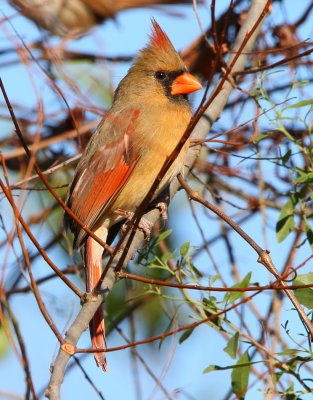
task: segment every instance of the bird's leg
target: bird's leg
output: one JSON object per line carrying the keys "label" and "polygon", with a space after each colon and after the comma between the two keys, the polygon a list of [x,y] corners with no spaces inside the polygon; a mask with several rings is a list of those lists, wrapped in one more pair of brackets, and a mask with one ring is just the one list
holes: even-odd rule
{"label": "bird's leg", "polygon": [[[148,220],[147,219],[142,217],[139,222],[138,227],[140,229],[144,232],[145,240],[149,241],[150,239],[151,231],[153,227],[153,223]],[[130,223],[134,215],[134,212],[122,210],[123,209],[119,209],[115,210],[115,213],[124,217],[129,221],[124,222],[126,223],[122,226],[122,230],[125,231]]]}

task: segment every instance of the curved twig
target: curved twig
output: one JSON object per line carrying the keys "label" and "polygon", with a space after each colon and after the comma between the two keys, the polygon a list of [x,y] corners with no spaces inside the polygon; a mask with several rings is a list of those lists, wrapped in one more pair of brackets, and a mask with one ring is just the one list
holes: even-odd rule
{"label": "curved twig", "polygon": [[283,281],[284,277],[280,275],[273,262],[270,256],[269,250],[264,250],[244,231],[229,217],[222,211],[217,207],[204,199],[188,185],[180,174],[178,177],[179,182],[186,191],[189,197],[195,201],[200,203],[212,211],[216,214],[235,230],[246,242],[255,250],[259,257],[257,261],[265,266],[271,274],[275,276],[275,277],[285,289],[284,290],[286,294],[296,309],[300,317],[303,321],[307,328],[310,334],[312,341],[313,339],[313,328],[312,324],[310,320],[302,308],[300,304],[292,291],[286,288],[287,284]]}

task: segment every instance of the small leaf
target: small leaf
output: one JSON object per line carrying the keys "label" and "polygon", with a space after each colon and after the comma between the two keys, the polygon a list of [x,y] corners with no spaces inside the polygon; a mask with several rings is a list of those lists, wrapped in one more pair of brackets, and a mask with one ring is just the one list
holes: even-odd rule
{"label": "small leaf", "polygon": [[213,286],[213,285],[216,281],[220,279],[220,277],[217,273],[216,275],[210,277],[209,284],[210,282],[209,286]]}
{"label": "small leaf", "polygon": [[295,226],[294,216],[288,216],[278,221],[276,226],[277,240],[279,243],[283,241],[292,231]]}
{"label": "small leaf", "polygon": [[269,131],[264,133],[264,132],[253,137],[253,142],[256,143],[260,142],[260,141],[269,137],[272,135],[273,135],[273,131]]}
{"label": "small leaf", "polygon": [[[304,306],[310,309],[313,309],[313,287],[309,287],[311,288],[296,289],[295,288],[294,293],[299,302]],[[293,281],[293,285],[301,285],[312,284],[313,286],[313,272],[309,272],[311,273],[300,275],[298,275],[296,279]]]}
{"label": "small leaf", "polygon": [[293,229],[295,225],[294,216],[293,218],[294,208],[294,203],[293,199],[289,199],[284,205],[279,216],[276,226],[276,235],[278,242],[282,242],[290,233]]}
{"label": "small leaf", "polygon": [[294,356],[296,355],[301,351],[297,349],[287,349],[281,352],[276,353],[277,355],[282,356]]}
{"label": "small leaf", "polygon": [[294,104],[288,107],[289,108],[298,108],[303,107],[309,105],[313,105],[313,99],[307,99],[309,100],[304,100]]}
{"label": "small leaf", "polygon": [[238,364],[226,366],[224,367],[216,365],[210,365],[202,372],[205,373],[213,371],[228,370],[233,369],[231,370],[239,369],[245,367],[251,368],[250,367],[251,365],[258,364],[264,364],[264,361],[257,361],[253,362],[249,362]]}
{"label": "small leaf", "polygon": [[221,329],[223,320],[218,316],[213,315],[218,311],[218,309],[216,305],[216,300],[217,300],[215,296],[209,295],[208,298],[203,298],[202,301],[204,307],[204,311],[207,317],[210,317],[210,322],[216,325],[219,329],[220,327]]}
{"label": "small leaf", "polygon": [[238,348],[239,334],[237,331],[234,336],[231,337],[226,346],[223,350],[224,351],[233,359],[237,358],[236,357],[237,349]]}
{"label": "small leaf", "polygon": [[233,392],[237,395],[238,399],[244,399],[248,386],[250,368],[249,361],[249,356],[248,351],[244,352],[238,360],[236,367],[238,368],[234,368],[231,375],[232,388]]}
{"label": "small leaf", "polygon": [[163,240],[164,240],[172,233],[172,229],[169,229],[165,231],[160,234],[157,239],[158,243]]}
{"label": "small leaf", "polygon": [[293,83],[292,87],[295,88],[304,86],[308,84],[309,82],[309,80],[303,80],[301,81],[300,81]]}
{"label": "small leaf", "polygon": [[308,224],[306,224],[305,229],[306,234],[307,238],[307,239],[312,250],[313,250],[313,232],[311,228]]}
{"label": "small leaf", "polygon": [[217,311],[216,300],[217,300],[215,296],[210,295],[206,298],[205,296],[202,300],[202,302],[205,307],[214,311]]}
{"label": "small leaf", "polygon": [[202,371],[204,372],[202,373],[208,373],[214,371],[219,370],[216,365],[210,365]]}
{"label": "small leaf", "polygon": [[201,278],[203,277],[203,273],[202,275],[201,271],[199,271],[193,263],[190,263],[190,269],[197,277]]}
{"label": "small leaf", "polygon": [[292,382],[290,382],[290,386],[285,390],[285,399],[288,400],[301,400],[301,398],[297,395],[295,390],[294,383]]}
{"label": "small leaf", "polygon": [[[2,324],[0,322],[0,359],[4,357],[7,353],[9,349],[8,344],[8,338],[7,334],[4,329]],[[10,329],[10,325],[7,320],[6,322],[7,324],[7,329]]]}
{"label": "small leaf", "polygon": [[[175,318],[172,318],[169,322],[169,323],[164,332],[164,333],[168,333],[172,328]],[[161,338],[159,344],[159,350],[160,350],[163,343],[165,339],[166,338]]]}
{"label": "small leaf", "polygon": [[189,329],[188,329],[185,331],[184,332],[180,338],[179,340],[179,344],[181,344],[193,333],[194,329],[195,328],[191,328]]}
{"label": "small leaf", "polygon": [[[244,292],[240,292],[233,291],[235,292],[230,292],[225,294],[224,301],[226,301],[232,304],[244,294]],[[244,278],[242,281],[237,284],[233,285],[232,288],[244,288],[249,286],[252,273],[250,271]]]}
{"label": "small leaf", "polygon": [[312,182],[313,180],[313,172],[302,172],[300,176],[299,177],[294,179],[294,183],[301,183]]}
{"label": "small leaf", "polygon": [[291,152],[290,148],[282,158],[282,163],[285,165],[289,160],[292,154],[292,150]]}
{"label": "small leaf", "polygon": [[188,241],[184,243],[180,248],[180,254],[182,258],[186,257],[186,256],[188,253],[190,246],[190,242]]}

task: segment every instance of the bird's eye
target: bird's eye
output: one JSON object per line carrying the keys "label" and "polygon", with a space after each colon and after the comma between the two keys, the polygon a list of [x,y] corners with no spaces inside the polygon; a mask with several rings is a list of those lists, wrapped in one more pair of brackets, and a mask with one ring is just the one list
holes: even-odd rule
{"label": "bird's eye", "polygon": [[158,71],[155,73],[155,77],[156,79],[161,81],[165,79],[167,75],[166,74],[166,73],[162,71]]}

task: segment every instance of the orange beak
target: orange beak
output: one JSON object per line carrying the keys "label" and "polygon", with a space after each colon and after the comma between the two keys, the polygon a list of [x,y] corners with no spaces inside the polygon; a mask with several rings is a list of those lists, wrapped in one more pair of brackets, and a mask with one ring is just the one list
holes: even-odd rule
{"label": "orange beak", "polygon": [[198,90],[202,88],[202,86],[200,83],[194,76],[187,72],[184,72],[184,73],[178,76],[174,81],[171,87],[171,93],[172,95],[183,94],[188,94]]}

